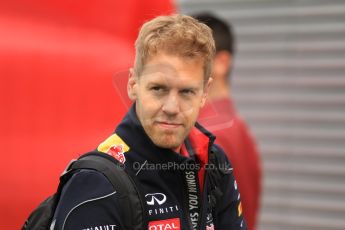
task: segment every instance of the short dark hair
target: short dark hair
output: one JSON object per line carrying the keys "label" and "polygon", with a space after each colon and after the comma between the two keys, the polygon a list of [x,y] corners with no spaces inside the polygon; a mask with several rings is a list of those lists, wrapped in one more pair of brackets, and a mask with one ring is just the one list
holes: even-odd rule
{"label": "short dark hair", "polygon": [[212,29],[213,35],[215,41],[216,47],[216,52],[218,52],[224,50],[228,51],[232,54],[236,53],[235,52],[235,44],[234,46],[235,41],[232,29],[232,25],[228,22],[226,22],[223,20],[210,13],[202,12],[204,13],[198,13],[190,15],[195,18],[201,22],[205,24]]}

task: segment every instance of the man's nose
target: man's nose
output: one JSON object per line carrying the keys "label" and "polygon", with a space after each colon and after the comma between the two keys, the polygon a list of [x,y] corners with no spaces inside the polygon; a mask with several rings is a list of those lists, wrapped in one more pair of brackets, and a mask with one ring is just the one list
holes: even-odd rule
{"label": "man's nose", "polygon": [[174,115],[178,113],[179,109],[178,97],[176,93],[172,92],[168,94],[168,96],[164,102],[163,107],[162,105],[162,110],[166,113],[170,115]]}

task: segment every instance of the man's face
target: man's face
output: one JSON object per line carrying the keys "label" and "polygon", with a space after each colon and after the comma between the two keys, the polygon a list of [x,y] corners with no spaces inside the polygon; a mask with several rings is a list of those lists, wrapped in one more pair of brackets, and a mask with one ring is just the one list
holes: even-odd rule
{"label": "man's face", "polygon": [[180,147],[194,125],[198,117],[199,111],[205,102],[207,89],[209,86],[210,81],[205,84],[204,80],[203,61],[199,59],[182,58],[174,55],[169,55],[162,53],[151,57],[145,65],[141,75],[138,77],[131,75],[128,83],[128,92],[131,99],[136,100],[136,113],[145,131],[155,145],[164,148],[175,149]]}

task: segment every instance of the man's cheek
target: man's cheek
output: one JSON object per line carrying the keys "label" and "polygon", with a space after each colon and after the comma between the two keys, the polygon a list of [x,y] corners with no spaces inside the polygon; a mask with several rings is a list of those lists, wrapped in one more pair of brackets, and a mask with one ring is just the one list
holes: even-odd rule
{"label": "man's cheek", "polygon": [[196,109],[195,106],[188,106],[190,107],[185,107],[187,108],[183,111],[186,117],[187,116],[188,117],[193,116],[193,113],[196,113]]}

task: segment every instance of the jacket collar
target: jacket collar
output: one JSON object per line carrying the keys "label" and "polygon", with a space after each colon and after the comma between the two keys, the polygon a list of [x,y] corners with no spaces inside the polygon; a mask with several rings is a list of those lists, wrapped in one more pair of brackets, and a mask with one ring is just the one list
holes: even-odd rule
{"label": "jacket collar", "polygon": [[189,157],[184,156],[179,153],[174,152],[173,150],[159,147],[155,145],[147,135],[142,126],[136,114],[135,107],[135,102],[121,122],[116,128],[115,133],[120,136],[123,140],[130,148],[144,159],[146,159],[154,163],[179,162],[185,161],[191,157],[196,157],[198,161],[202,161],[202,163],[206,163],[208,160],[208,150],[211,145],[214,141],[215,137],[198,123],[196,123],[185,142],[189,155]]}

